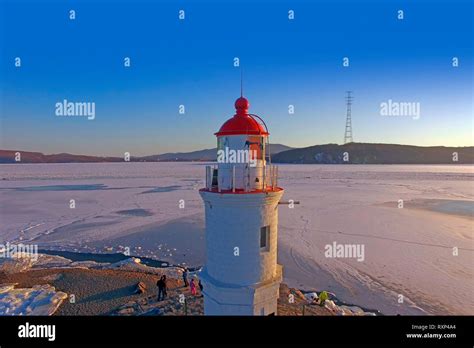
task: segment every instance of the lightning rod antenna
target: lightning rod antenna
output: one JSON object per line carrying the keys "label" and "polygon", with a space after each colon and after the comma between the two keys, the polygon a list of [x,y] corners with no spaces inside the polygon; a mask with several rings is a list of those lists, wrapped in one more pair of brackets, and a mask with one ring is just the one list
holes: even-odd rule
{"label": "lightning rod antenna", "polygon": [[240,87],[241,91],[241,97],[243,97],[243,72],[241,67],[240,70],[240,83],[241,87],[240,85],[241,89]]}

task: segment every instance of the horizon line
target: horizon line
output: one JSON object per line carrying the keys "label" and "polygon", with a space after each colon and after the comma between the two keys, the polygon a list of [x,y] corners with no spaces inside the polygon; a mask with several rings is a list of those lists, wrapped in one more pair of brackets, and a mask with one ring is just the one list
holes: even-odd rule
{"label": "horizon line", "polygon": [[[299,149],[303,149],[316,146],[334,145],[341,146],[352,144],[392,145],[405,146],[409,146],[425,148],[437,147],[452,148],[465,148],[474,147],[474,145],[459,145],[455,146],[437,145],[420,145],[408,144],[392,143],[370,142],[358,142],[356,141],[348,143],[343,144],[335,143],[331,143],[308,145],[310,146],[296,147],[280,143],[269,144],[272,145],[281,145],[286,146],[291,148],[281,152]],[[117,155],[84,154],[79,153],[65,152],[46,153],[38,150],[2,149],[0,147],[0,151],[9,152],[20,152],[39,153],[46,156],[55,155],[65,154],[77,156],[84,156],[106,158],[119,158],[123,157],[123,154],[119,156]],[[202,148],[185,151],[181,151],[171,152],[171,151],[152,154],[138,155],[133,155],[130,153],[130,158],[138,158],[143,157],[158,156],[166,154],[180,154],[200,151],[211,150],[215,149],[216,147],[210,148]]]}

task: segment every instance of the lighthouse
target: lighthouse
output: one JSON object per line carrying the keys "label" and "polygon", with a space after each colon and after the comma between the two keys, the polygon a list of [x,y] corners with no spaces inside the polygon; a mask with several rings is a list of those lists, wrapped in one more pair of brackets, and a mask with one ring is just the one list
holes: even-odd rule
{"label": "lighthouse", "polygon": [[204,315],[276,315],[280,284],[282,279],[282,268],[277,261],[278,205],[284,191],[278,185],[278,167],[271,165],[268,136],[269,132],[264,122],[259,116],[249,113],[249,101],[241,96],[235,101],[236,114],[222,125],[217,134],[217,166],[206,166],[206,187],[199,191],[205,206],[205,225],[206,261],[200,275],[203,286],[204,304]]}

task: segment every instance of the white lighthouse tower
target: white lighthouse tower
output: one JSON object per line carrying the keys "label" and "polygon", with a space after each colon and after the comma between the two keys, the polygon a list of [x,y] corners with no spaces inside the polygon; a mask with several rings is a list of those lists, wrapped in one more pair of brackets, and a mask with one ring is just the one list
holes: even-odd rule
{"label": "white lighthouse tower", "polygon": [[207,259],[200,276],[203,284],[204,302],[205,315],[277,315],[277,302],[282,275],[282,268],[277,261],[278,204],[284,191],[277,184],[277,167],[267,164],[266,155],[269,135],[266,125],[260,117],[248,113],[249,101],[241,96],[235,101],[236,114],[224,123],[217,133],[218,155],[217,167],[206,166],[206,188],[199,190],[205,205],[206,235],[206,247]]}

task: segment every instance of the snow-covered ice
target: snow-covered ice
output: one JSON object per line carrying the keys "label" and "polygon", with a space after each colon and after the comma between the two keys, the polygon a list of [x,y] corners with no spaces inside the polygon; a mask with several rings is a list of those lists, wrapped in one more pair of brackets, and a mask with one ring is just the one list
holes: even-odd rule
{"label": "snow-covered ice", "polygon": [[8,258],[0,258],[0,272],[9,273],[13,273],[24,272],[33,269],[65,268],[88,268],[101,266],[105,265],[92,261],[74,261],[57,255],[39,254],[33,256],[29,254],[23,253],[17,253]]}
{"label": "snow-covered ice", "polygon": [[55,312],[62,302],[68,295],[63,292],[58,292],[50,285],[36,285],[31,288],[14,288],[14,284],[7,285],[0,285],[0,315],[31,315],[46,316],[51,315]]}
{"label": "snow-covered ice", "polygon": [[[285,190],[284,200],[292,199],[301,203],[292,208],[287,205],[280,205],[279,244],[279,261],[284,267],[284,280],[289,286],[309,290],[334,292],[341,301],[379,310],[385,314],[474,314],[473,237],[474,167],[461,165],[280,165],[280,184]],[[204,186],[204,163],[103,163],[98,164],[17,164],[0,166],[0,200],[1,212],[0,242],[35,243],[41,248],[88,252],[123,252],[128,248],[132,255],[152,258],[191,267],[204,263],[204,212],[198,189]],[[334,242],[342,244],[364,244],[365,256],[363,262],[348,258],[329,258],[325,256],[325,246]],[[179,208],[180,199],[186,203],[183,209]],[[70,208],[71,199],[75,201],[75,208]],[[404,208],[399,208],[402,199]]]}
{"label": "snow-covered ice", "polygon": [[182,275],[182,268],[176,267],[170,267],[162,268],[152,267],[142,264],[139,258],[132,257],[115,263],[101,266],[100,268],[105,269],[111,269],[127,271],[133,271],[152,274],[165,275],[170,278],[180,279]]}

